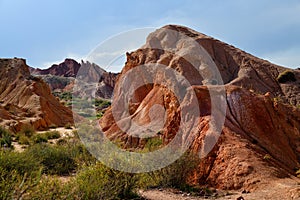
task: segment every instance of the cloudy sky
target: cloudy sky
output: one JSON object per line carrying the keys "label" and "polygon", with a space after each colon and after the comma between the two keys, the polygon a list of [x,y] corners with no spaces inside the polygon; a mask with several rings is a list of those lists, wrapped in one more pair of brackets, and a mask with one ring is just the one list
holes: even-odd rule
{"label": "cloudy sky", "polygon": [[[44,0],[0,0],[0,57],[22,57],[27,59],[27,63],[34,67],[44,68],[64,60],[64,58],[69,57],[79,60],[86,57],[98,44],[121,32],[144,27],[153,27],[157,28],[167,24],[177,24],[184,25],[233,45],[255,55],[269,60],[274,63],[294,68],[300,66],[300,0],[253,0],[249,1],[235,0],[156,0],[148,1],[144,0],[112,1],[88,0],[84,1],[74,0]],[[136,42],[136,45],[142,45],[143,41]]]}

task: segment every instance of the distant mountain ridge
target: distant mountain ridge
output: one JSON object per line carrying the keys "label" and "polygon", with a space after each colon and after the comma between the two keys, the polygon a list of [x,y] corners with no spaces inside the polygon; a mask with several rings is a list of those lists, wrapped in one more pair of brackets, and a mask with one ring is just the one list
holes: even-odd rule
{"label": "distant mountain ridge", "polygon": [[50,74],[55,76],[72,77],[76,77],[76,75],[78,71],[81,66],[78,62],[72,59],[66,58],[62,63],[58,64],[53,64],[50,68],[46,69],[32,68],[30,68],[30,73],[34,75],[48,75]]}
{"label": "distant mountain ridge", "polygon": [[87,82],[99,83],[97,90],[97,95],[102,98],[110,99],[112,96],[118,73],[107,72],[103,69],[97,65],[93,63],[81,61],[81,63],[69,58],[66,58],[62,63],[58,64],[53,64],[50,68],[46,69],[40,69],[30,68],[31,75],[40,76],[50,86],[51,90],[56,91],[54,90],[70,91],[73,89],[74,81],[76,77],[79,70],[81,70],[81,76],[80,80]]}

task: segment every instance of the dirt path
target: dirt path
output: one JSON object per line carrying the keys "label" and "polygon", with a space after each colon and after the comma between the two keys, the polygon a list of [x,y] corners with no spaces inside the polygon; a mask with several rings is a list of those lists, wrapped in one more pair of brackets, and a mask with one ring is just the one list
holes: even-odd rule
{"label": "dirt path", "polygon": [[139,190],[139,195],[144,198],[148,200],[201,200],[206,198],[195,197],[188,195],[190,194],[184,193],[175,193],[166,189],[162,190],[156,189],[150,189],[152,190],[140,191]]}
{"label": "dirt path", "polygon": [[206,196],[208,197],[202,196],[192,196],[188,193],[180,192],[174,192],[173,190],[169,189],[150,189],[152,190],[140,191],[139,192],[140,196],[148,200],[195,200],[214,199],[234,199],[234,200],[241,196],[243,196],[236,193],[233,196],[232,193],[231,193],[226,196],[226,193],[222,194],[222,197],[212,196]]}
{"label": "dirt path", "polygon": [[271,183],[263,186],[259,189],[254,192],[244,194],[240,191],[229,191],[218,196],[210,196],[205,198],[203,197],[198,197],[190,196],[189,194],[180,192],[175,192],[169,189],[154,189],[143,191],[139,191],[139,194],[144,198],[150,200],[202,200],[206,199],[229,200],[236,200],[240,197],[243,197],[244,200],[300,200],[300,184],[299,179],[293,178],[285,178],[283,179],[275,180]]}

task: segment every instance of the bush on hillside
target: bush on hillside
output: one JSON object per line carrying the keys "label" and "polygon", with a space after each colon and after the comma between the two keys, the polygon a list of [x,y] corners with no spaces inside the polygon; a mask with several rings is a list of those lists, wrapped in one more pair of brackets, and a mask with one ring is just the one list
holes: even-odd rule
{"label": "bush on hillside", "polygon": [[289,70],[287,70],[283,72],[278,75],[277,80],[279,83],[285,83],[291,81],[293,82],[296,81],[296,78],[293,72]]}

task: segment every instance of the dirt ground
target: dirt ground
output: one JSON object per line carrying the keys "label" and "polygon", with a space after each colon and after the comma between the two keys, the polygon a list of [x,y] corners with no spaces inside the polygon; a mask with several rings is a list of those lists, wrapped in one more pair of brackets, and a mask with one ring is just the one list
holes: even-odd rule
{"label": "dirt ground", "polygon": [[260,188],[253,192],[245,194],[240,191],[217,191],[218,195],[212,196],[203,197],[191,196],[190,194],[172,190],[173,189],[152,189],[144,191],[139,191],[139,194],[146,199],[151,200],[201,200],[205,199],[236,200],[296,200],[300,200],[300,183],[298,179],[294,178],[286,178],[284,179],[280,179],[273,182],[269,184],[261,186]]}

